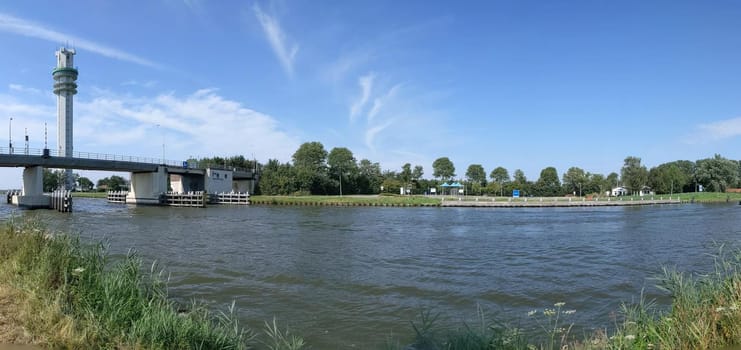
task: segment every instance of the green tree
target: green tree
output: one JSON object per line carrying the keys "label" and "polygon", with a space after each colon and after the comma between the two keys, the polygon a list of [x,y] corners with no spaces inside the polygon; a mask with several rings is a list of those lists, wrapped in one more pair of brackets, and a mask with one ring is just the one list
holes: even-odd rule
{"label": "green tree", "polygon": [[478,184],[482,186],[486,186],[486,172],[481,164],[470,164],[466,172],[466,177],[469,182]]}
{"label": "green tree", "polygon": [[387,177],[389,178],[385,178],[381,185],[383,189],[382,192],[385,193],[399,194],[402,186],[402,183],[397,178],[391,177]]}
{"label": "green tree", "polygon": [[63,187],[64,181],[64,170],[53,170],[44,168],[42,176],[43,186],[43,192],[52,192]]}
{"label": "green tree", "polygon": [[595,193],[599,196],[605,195],[610,186],[605,176],[601,174],[593,174],[587,173],[587,181],[585,186],[583,190],[585,194],[589,193],[593,194]]}
{"label": "green tree", "polygon": [[[491,171],[489,176],[492,181],[498,184],[498,191],[501,197],[503,194],[504,184],[510,181],[509,173],[506,168],[500,166]],[[524,173],[522,176],[524,177]]]}
{"label": "green tree", "polygon": [[738,164],[736,161],[727,159],[717,154],[713,157],[697,161],[697,168],[696,173],[697,181],[705,187],[707,191],[716,192],[724,192],[729,187],[733,187],[738,181]]}
{"label": "green tree", "polygon": [[306,193],[317,194],[326,193],[327,165],[326,167],[327,152],[320,142],[307,142],[302,144],[292,157],[293,163],[295,170],[295,179],[297,190]]}
{"label": "green tree", "polygon": [[421,180],[424,173],[423,171],[423,167],[420,165],[416,165],[413,170],[412,173],[412,179],[413,181],[417,181]]}
{"label": "green tree", "polygon": [[359,193],[364,194],[374,194],[379,193],[381,184],[383,180],[380,165],[379,163],[374,163],[366,159],[362,159],[359,163],[359,176],[358,181]]}
{"label": "green tree", "polygon": [[562,190],[560,181],[558,175],[557,170],[553,167],[548,167],[541,170],[540,177],[536,183],[533,190],[535,195],[542,196],[558,196],[562,194]]}
{"label": "green tree", "polygon": [[620,175],[615,172],[611,172],[607,177],[605,181],[606,181],[610,189],[614,188],[619,186],[619,176]]}
{"label": "green tree", "polygon": [[582,196],[584,187],[587,183],[588,178],[586,172],[582,169],[578,167],[570,167],[563,175],[563,184],[565,192],[570,193],[577,193]]}
{"label": "green tree", "polygon": [[682,192],[685,187],[692,182],[692,177],[684,172],[675,162],[670,163],[665,163],[653,168],[649,171],[648,182],[652,189],[657,193],[662,194]]}
{"label": "green tree", "polygon": [[262,168],[260,179],[257,190],[259,194],[268,195],[288,195],[296,192],[293,168],[292,164],[286,163],[284,164],[275,159],[270,159]]}
{"label": "green tree", "polygon": [[410,163],[406,163],[402,166],[402,170],[399,174],[399,179],[404,186],[408,186],[411,183],[412,179],[412,168]]}
{"label": "green tree", "polygon": [[532,186],[532,184],[527,178],[524,173],[521,169],[517,169],[512,173],[512,182],[505,183],[504,188],[504,192],[510,194],[514,189],[520,190],[521,195],[530,194]]}
{"label": "green tree", "polygon": [[648,181],[648,171],[646,167],[641,165],[641,158],[632,156],[629,156],[624,159],[624,164],[621,170],[621,177],[623,184],[630,192],[634,194],[641,190],[642,187],[647,185]]}
{"label": "green tree", "polygon": [[453,162],[447,157],[442,157],[435,160],[432,165],[433,169],[433,177],[441,179],[444,183],[456,176],[455,172],[455,168]]}
{"label": "green tree", "polygon": [[486,172],[481,164],[471,164],[467,169],[466,174],[466,178],[469,184],[470,189],[469,193],[480,194],[482,193],[482,189],[486,186]]}
{"label": "green tree", "polygon": [[526,177],[524,173],[521,169],[516,169],[513,173],[513,182],[516,184],[520,185],[524,185],[528,182]]}
{"label": "green tree", "polygon": [[352,194],[357,193],[357,188],[356,183],[358,172],[358,167],[354,155],[348,148],[342,147],[334,147],[329,153],[327,159],[327,163],[329,167],[330,179],[338,183],[338,193]]}
{"label": "green tree", "polygon": [[97,183],[98,190],[119,191],[123,190],[128,189],[128,181],[122,177],[117,175],[112,175],[112,176],[100,179]]}
{"label": "green tree", "polygon": [[237,155],[226,158],[218,157],[206,157],[199,159],[189,158],[188,161],[189,166],[201,168],[221,168],[232,169],[234,168],[251,170],[255,168],[256,162],[251,160],[247,160],[243,155]]}
{"label": "green tree", "polygon": [[94,184],[89,178],[85,177],[79,177],[77,181],[78,184],[82,192],[87,192],[92,190],[94,186]]}

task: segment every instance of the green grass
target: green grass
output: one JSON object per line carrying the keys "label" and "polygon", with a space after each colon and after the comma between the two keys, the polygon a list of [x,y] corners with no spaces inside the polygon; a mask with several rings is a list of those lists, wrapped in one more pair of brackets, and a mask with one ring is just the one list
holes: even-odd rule
{"label": "green grass", "polygon": [[[560,202],[575,201],[580,201],[584,198],[591,201],[596,199],[600,201],[616,201],[634,201],[649,200],[653,199],[657,200],[661,199],[665,200],[672,199],[679,199],[683,202],[687,203],[691,202],[700,203],[715,203],[736,202],[741,201],[741,193],[700,192],[694,193],[683,193],[648,195],[642,197],[638,196],[602,197],[542,197],[543,202],[551,202],[556,201]],[[500,202],[513,200],[519,202],[526,201],[540,201],[541,197],[534,197],[512,199],[511,197],[495,197],[473,196],[466,196],[461,199],[467,201],[474,201],[478,198],[479,201],[495,201]],[[457,201],[459,197],[453,197],[445,196],[443,200],[450,201]]]}
{"label": "green grass", "polygon": [[250,200],[254,204],[283,205],[323,205],[346,206],[439,206],[440,202],[439,198],[416,196],[383,195],[375,196],[328,196],[311,195],[307,196],[251,196]]}
{"label": "green grass", "polygon": [[72,192],[72,196],[74,197],[85,198],[107,198],[107,193],[105,192]]}
{"label": "green grass", "polygon": [[[177,304],[168,298],[166,282],[156,264],[143,273],[142,260],[134,251],[119,261],[110,261],[101,244],[83,245],[78,237],[51,233],[36,225],[26,222],[17,223],[12,220],[0,227],[0,285],[13,289],[20,319],[39,344],[54,348],[179,349],[302,349],[303,339],[279,330],[275,321],[258,334],[238,324],[234,306],[215,314],[205,306],[195,302],[185,306]],[[260,344],[274,344],[265,348]]]}
{"label": "green grass", "polygon": [[[651,198],[658,199],[662,198],[667,200],[670,196],[673,200],[679,198],[684,203],[688,203],[692,202],[697,203],[714,203],[737,202],[741,199],[741,193],[704,192],[692,192],[690,193],[677,193],[671,194],[652,195],[644,196],[643,199],[649,199]],[[624,200],[641,200],[642,197],[636,196],[625,196],[616,198],[621,198]],[[615,196],[611,198],[615,201]]]}
{"label": "green grass", "polygon": [[[669,308],[661,307],[641,296],[635,304],[624,304],[618,313],[613,328],[599,330],[594,333],[580,336],[573,333],[570,318],[576,311],[567,309],[565,303],[557,303],[552,307],[528,312],[536,325],[530,329],[520,329],[498,322],[488,320],[480,311],[478,324],[451,327],[438,322],[437,317],[424,312],[418,321],[411,324],[415,334],[414,338],[403,341],[391,339],[386,348],[390,350],[414,349],[479,350],[533,350],[577,349],[592,350],[634,349],[707,350],[714,349],[741,349],[741,252],[727,253],[721,248],[719,254],[713,257],[716,269],[706,274],[688,274],[665,267],[658,279],[658,287],[663,289],[673,298]],[[413,344],[411,349],[400,344]]]}

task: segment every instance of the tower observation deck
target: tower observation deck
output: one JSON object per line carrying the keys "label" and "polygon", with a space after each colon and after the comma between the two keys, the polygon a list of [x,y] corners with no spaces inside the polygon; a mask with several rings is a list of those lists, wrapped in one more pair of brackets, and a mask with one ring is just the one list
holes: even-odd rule
{"label": "tower observation deck", "polygon": [[[62,47],[56,53],[57,61],[57,65],[52,74],[54,81],[54,92],[57,96],[57,110],[58,114],[57,119],[58,124],[57,127],[58,152],[59,156],[68,157],[72,157],[73,153],[73,97],[77,92],[77,83],[78,71],[74,66],[73,61],[73,57],[76,53],[74,49],[69,49]],[[71,169],[65,170],[65,189],[70,190],[74,188],[72,173]]]}

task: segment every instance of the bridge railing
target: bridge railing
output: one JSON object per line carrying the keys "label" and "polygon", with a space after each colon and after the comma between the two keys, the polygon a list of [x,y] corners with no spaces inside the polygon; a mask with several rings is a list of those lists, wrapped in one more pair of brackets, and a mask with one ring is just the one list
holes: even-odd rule
{"label": "bridge railing", "polygon": [[[132,162],[154,164],[159,164],[182,167],[184,162],[159,158],[132,156],[87,152],[73,152],[72,158],[77,158],[97,160],[125,161]],[[44,155],[45,150],[41,149],[20,147],[15,147],[11,148],[7,147],[0,147],[0,154],[19,155],[40,156]],[[49,156],[55,157],[59,157],[59,151],[52,149],[47,150]]]}

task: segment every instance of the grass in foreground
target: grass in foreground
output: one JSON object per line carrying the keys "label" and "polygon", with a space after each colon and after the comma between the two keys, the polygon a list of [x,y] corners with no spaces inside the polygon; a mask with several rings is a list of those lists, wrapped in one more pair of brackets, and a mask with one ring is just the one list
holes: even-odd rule
{"label": "grass in foreground", "polygon": [[593,334],[581,337],[573,334],[569,316],[577,311],[565,309],[565,303],[557,303],[551,308],[531,311],[528,316],[533,318],[537,327],[531,330],[518,329],[501,323],[488,321],[480,311],[478,324],[453,328],[438,325],[434,316],[423,314],[418,322],[412,325],[417,336],[412,340],[412,347],[402,347],[398,341],[389,341],[387,348],[396,350],[407,349],[423,350],[494,349],[516,350],[523,349],[662,349],[683,350],[706,349],[741,349],[741,252],[729,254],[721,250],[715,258],[715,270],[709,274],[693,275],[665,268],[659,282],[659,287],[667,291],[672,297],[671,307],[667,310],[658,307],[652,302],[641,298],[637,304],[624,304],[613,330],[598,330]]}
{"label": "grass in foreground", "polygon": [[77,237],[65,235],[53,235],[38,226],[26,222],[17,224],[12,220],[0,228],[0,285],[13,289],[16,299],[18,318],[33,337],[33,342],[56,348],[186,349],[239,349],[258,348],[261,344],[268,349],[302,349],[303,341],[300,337],[290,336],[275,325],[267,323],[264,333],[257,334],[239,324],[236,317],[234,306],[225,311],[214,314],[204,306],[194,302],[185,308],[168,299],[166,283],[153,263],[149,273],[142,273],[142,260],[134,253],[130,253],[124,260],[109,262],[102,245],[83,245]]}

